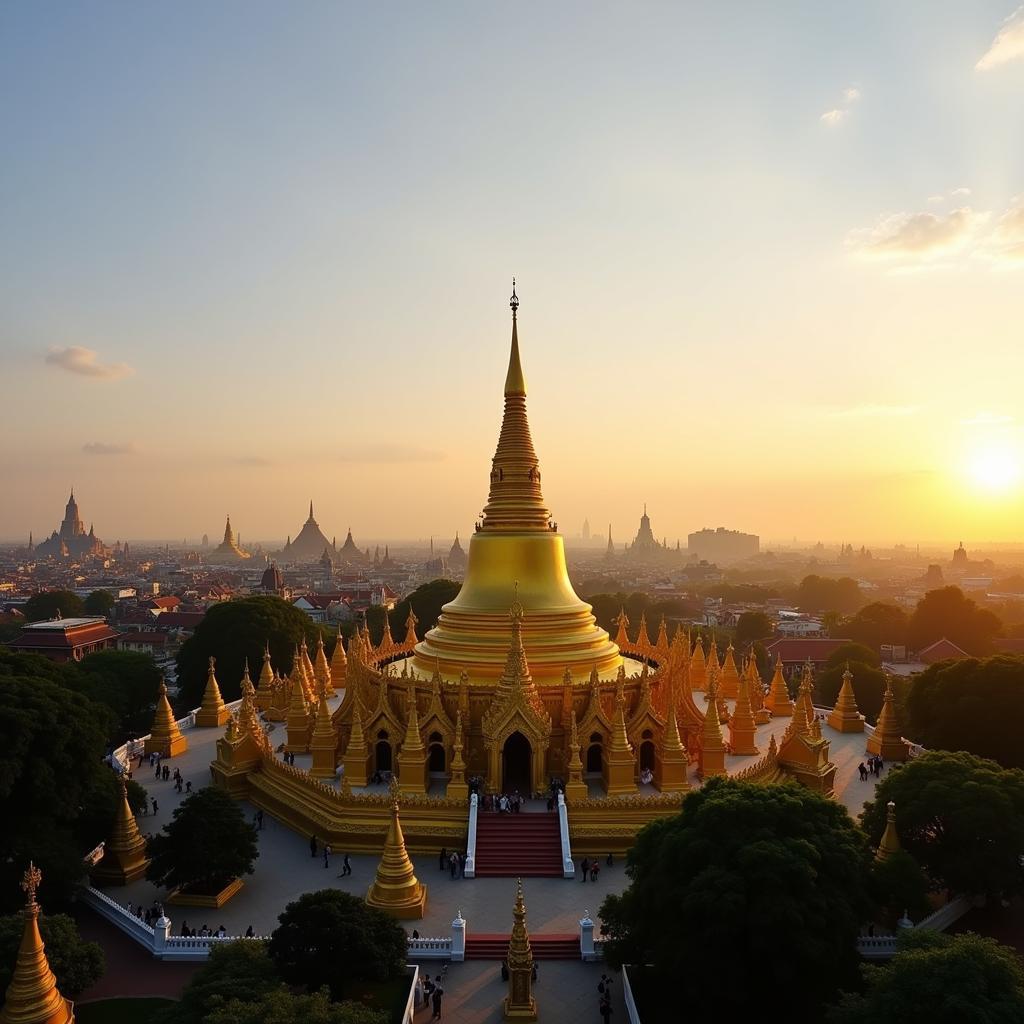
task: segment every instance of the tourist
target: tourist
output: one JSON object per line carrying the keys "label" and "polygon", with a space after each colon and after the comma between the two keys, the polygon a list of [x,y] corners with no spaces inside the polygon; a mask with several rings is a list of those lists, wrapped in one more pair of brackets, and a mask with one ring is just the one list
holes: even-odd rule
{"label": "tourist", "polygon": [[323,865],[324,869],[328,869],[329,865],[329,859],[333,851],[329,843],[325,843],[323,850]]}
{"label": "tourist", "polygon": [[208,937],[212,934],[207,924],[204,924],[200,930],[200,937]]}
{"label": "tourist", "polygon": [[180,933],[182,937],[186,937],[190,934],[189,929],[187,922],[183,919],[181,927]]}
{"label": "tourist", "polygon": [[251,924],[247,928],[245,934],[245,938],[254,938],[254,930]]}
{"label": "tourist", "polygon": [[509,972],[508,963],[507,959],[503,959],[501,969],[501,977],[503,982],[507,982],[509,979]]}
{"label": "tourist", "polygon": [[606,866],[610,867],[614,866],[614,860],[612,852],[609,852],[606,859]]}
{"label": "tourist", "polygon": [[185,785],[185,791],[186,795],[191,794],[192,792],[192,781],[187,781]]}
{"label": "tourist", "polygon": [[158,813],[158,804],[156,798],[152,798],[152,812],[154,816]]}
{"label": "tourist", "polygon": [[316,836],[312,835],[309,842],[311,853],[311,857],[315,858],[317,856],[318,846]]}
{"label": "tourist", "polygon": [[440,983],[441,981],[440,975],[438,975],[436,981],[431,997],[433,1012],[432,1020],[441,1020],[441,1008],[442,998],[444,993]]}
{"label": "tourist", "polygon": [[606,986],[609,980],[607,975],[603,973],[597,987],[598,992],[600,996],[604,995],[606,990]]}
{"label": "tourist", "polygon": [[611,1005],[611,999],[606,995],[600,999],[599,1006],[599,1012],[602,1018],[603,1024],[609,1024],[611,1016],[613,1012]]}
{"label": "tourist", "polygon": [[352,874],[352,869],[350,863],[349,854],[346,852],[343,857],[343,861],[342,870],[338,877],[345,877]]}
{"label": "tourist", "polygon": [[226,927],[222,924],[218,929],[216,933],[217,937],[223,938],[227,937],[227,932]]}
{"label": "tourist", "polygon": [[129,916],[133,915],[132,914],[132,905],[131,901],[129,901],[126,906],[126,911]]}
{"label": "tourist", "polygon": [[458,855],[454,851],[450,854],[449,863],[450,876],[452,880],[456,879],[458,873],[459,863]]}
{"label": "tourist", "polygon": [[858,766],[858,771],[861,782],[866,781],[867,777],[867,769],[862,761]]}
{"label": "tourist", "polygon": [[596,883],[600,869],[600,866],[596,860],[591,864],[590,873],[590,881]]}
{"label": "tourist", "polygon": [[466,852],[460,851],[458,855],[459,863],[460,877],[465,878],[466,862]]}
{"label": "tourist", "polygon": [[163,781],[168,781],[170,774],[170,769],[168,765],[164,765],[162,770],[163,774]]}
{"label": "tourist", "polygon": [[423,985],[425,1001],[430,999],[431,996],[434,989],[434,984],[428,974],[424,980]]}
{"label": "tourist", "polygon": [[446,847],[442,847],[439,857],[439,867],[441,871],[444,871],[448,865],[448,852]]}
{"label": "tourist", "polygon": [[590,866],[590,862],[588,858],[584,858],[581,862],[582,881],[586,883]]}
{"label": "tourist", "polygon": [[412,933],[412,939],[417,940],[421,937],[420,936],[419,933],[417,929],[414,929]]}
{"label": "tourist", "polygon": [[161,769],[158,764],[155,769],[155,781],[159,781],[161,777]]}
{"label": "tourist", "polygon": [[256,821],[258,830],[263,830],[264,826],[264,813],[263,809],[258,809],[256,813]]}

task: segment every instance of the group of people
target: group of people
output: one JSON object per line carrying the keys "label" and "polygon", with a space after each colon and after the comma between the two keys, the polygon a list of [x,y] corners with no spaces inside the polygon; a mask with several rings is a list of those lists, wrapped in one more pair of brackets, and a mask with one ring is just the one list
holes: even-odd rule
{"label": "group of people", "polygon": [[[309,845],[311,857],[316,858],[319,853],[323,860],[323,868],[327,870],[330,866],[330,859],[333,854],[333,849],[329,843],[325,841],[321,848],[315,834],[310,837]],[[342,870],[337,877],[341,878],[352,874],[349,853],[344,853],[343,858]],[[262,828],[263,821],[261,812],[258,812],[258,819],[259,827]]]}
{"label": "group of people", "polygon": [[[600,869],[600,865],[596,858],[592,860],[584,857],[580,865],[582,877],[582,882],[586,883],[588,879],[592,882],[597,882]],[[615,864],[613,854],[609,852],[606,858],[606,866],[611,867]]]}
{"label": "group of people", "polygon": [[438,974],[433,981],[428,974],[422,983],[422,1001],[424,1005],[429,1003],[433,1011],[432,1020],[440,1020],[442,1000],[444,993],[442,985],[442,976]]}
{"label": "group of people", "polygon": [[[198,932],[194,929],[190,929],[186,921],[183,919],[181,927],[181,936],[186,937],[212,937],[225,938],[229,935],[226,928],[222,923],[216,931],[212,931],[205,923]],[[244,936],[250,938],[254,936],[254,930],[250,924]]]}
{"label": "group of people", "polygon": [[642,785],[649,785],[653,783],[654,777],[652,770],[649,768],[645,768],[640,771],[639,780]]}
{"label": "group of people", "polygon": [[295,754],[286,750],[283,754],[283,762],[289,765],[294,766],[295,762]]}
{"label": "group of people", "polygon": [[861,762],[858,766],[858,772],[862,782],[867,780],[869,774],[879,777],[884,769],[884,764],[883,759],[879,756],[873,755],[867,759],[867,764]]}
{"label": "group of people", "polygon": [[127,904],[127,912],[129,916],[135,916],[140,920],[144,921],[146,925],[151,926],[163,916],[163,909],[162,904],[158,901],[154,901],[150,907],[144,907],[141,902],[133,909],[133,904],[129,901]]}
{"label": "group of people", "polygon": [[448,870],[450,874],[451,879],[455,879],[459,877],[465,878],[466,860],[466,854],[462,851],[449,851],[445,848],[442,848],[439,855],[439,868],[441,871]]}
{"label": "group of people", "polygon": [[604,1024],[608,1024],[613,1011],[611,1006],[612,992],[612,979],[605,974],[602,974],[601,979],[598,985],[599,1005],[599,1012]]}

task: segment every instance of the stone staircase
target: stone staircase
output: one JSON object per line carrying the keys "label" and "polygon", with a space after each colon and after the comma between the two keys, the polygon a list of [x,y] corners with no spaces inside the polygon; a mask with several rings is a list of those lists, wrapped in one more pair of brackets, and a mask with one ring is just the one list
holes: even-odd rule
{"label": "stone staircase", "polygon": [[[534,960],[579,960],[581,955],[579,935],[570,933],[532,934],[530,939]],[[466,940],[466,950],[465,955],[467,960],[489,960],[502,961],[507,957],[510,938],[509,934],[473,934],[471,931]]]}
{"label": "stone staircase", "polygon": [[558,814],[550,812],[493,813],[480,813],[478,820],[475,868],[476,877],[563,877],[560,831]]}

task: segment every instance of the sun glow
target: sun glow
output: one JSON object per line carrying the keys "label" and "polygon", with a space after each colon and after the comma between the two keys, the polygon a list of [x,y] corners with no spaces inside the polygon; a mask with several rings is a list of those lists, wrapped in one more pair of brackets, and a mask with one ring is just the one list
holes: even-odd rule
{"label": "sun glow", "polygon": [[968,462],[968,475],[976,487],[987,492],[997,493],[1008,491],[1019,482],[1021,475],[1021,454],[1006,442],[989,442],[972,452]]}

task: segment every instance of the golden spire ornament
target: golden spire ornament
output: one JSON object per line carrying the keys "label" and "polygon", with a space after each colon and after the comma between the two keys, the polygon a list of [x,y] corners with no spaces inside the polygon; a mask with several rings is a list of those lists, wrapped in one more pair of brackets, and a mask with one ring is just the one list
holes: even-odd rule
{"label": "golden spire ornament", "polygon": [[331,657],[330,664],[332,687],[336,690],[344,689],[346,684],[347,668],[347,660],[342,636],[339,632]]}
{"label": "golden spire ornament", "polygon": [[876,852],[875,861],[880,863],[902,849],[896,827],[895,802],[890,800],[887,804],[887,820],[886,827]]}
{"label": "golden spire ornament", "polygon": [[864,718],[859,712],[852,684],[853,676],[847,661],[842,678],[842,684],[835,704],[827,719],[828,725],[835,730],[843,733],[858,732],[864,732]]}
{"label": "golden spire ornament", "polygon": [[774,717],[787,717],[794,715],[794,704],[790,697],[787,685],[783,674],[781,656],[777,656],[774,672],[768,695],[765,700],[764,704]]}
{"label": "golden spire ornament", "polygon": [[224,703],[215,673],[215,658],[211,656],[208,660],[208,670],[207,681],[201,706],[195,717],[195,726],[200,727],[220,727],[224,725],[230,716],[230,712]]}
{"label": "golden spire ornament", "polygon": [[259,710],[264,712],[269,709],[272,701],[275,678],[269,648],[269,642],[265,642],[263,659],[256,692],[256,700]]}
{"label": "golden spire ornament", "polygon": [[366,902],[399,919],[418,919],[424,916],[427,899],[427,887],[418,881],[408,855],[399,818],[399,804],[396,798],[392,805],[391,819],[382,856],[374,882],[368,890]]}
{"label": "golden spire ornament", "polygon": [[23,933],[4,1005],[0,1012],[0,1024],[74,1024],[73,1003],[62,996],[48,962],[38,924],[40,908],[36,900],[36,891],[42,879],[42,873],[30,862],[21,885],[26,894],[26,904],[22,911],[24,923]]}
{"label": "golden spire ornament", "polygon": [[523,895],[522,881],[520,877],[517,881],[517,890],[513,913],[514,922],[509,944],[507,961],[509,980],[508,994],[503,1001],[503,1015],[506,1020],[536,1021],[538,1016],[536,1000],[532,992],[533,955],[526,923],[526,911]]}

